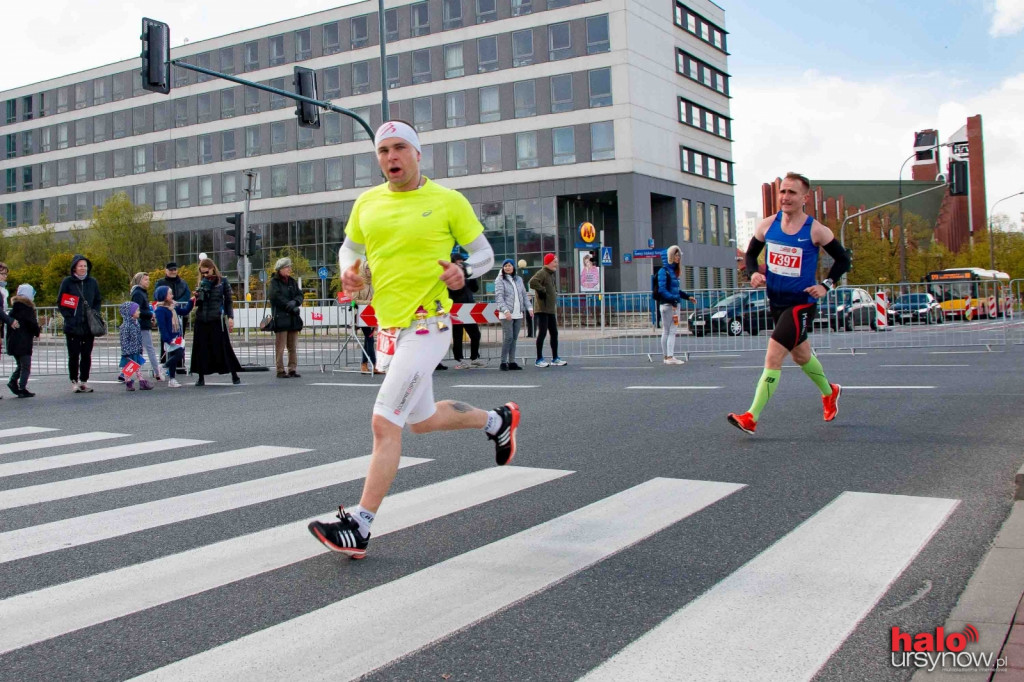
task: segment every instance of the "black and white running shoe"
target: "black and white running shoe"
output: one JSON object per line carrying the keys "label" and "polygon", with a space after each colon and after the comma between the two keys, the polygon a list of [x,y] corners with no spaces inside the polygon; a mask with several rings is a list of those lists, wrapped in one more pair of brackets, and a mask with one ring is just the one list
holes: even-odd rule
{"label": "black and white running shoe", "polygon": [[364,538],[359,531],[359,523],[340,506],[338,516],[339,521],[327,523],[314,520],[308,524],[308,529],[314,537],[330,550],[345,554],[352,559],[357,560],[365,558],[370,534]]}
{"label": "black and white running shoe", "polygon": [[495,410],[503,418],[501,427],[496,435],[488,434],[488,438],[495,441],[496,453],[496,463],[500,466],[508,465],[516,454],[516,433],[520,420],[520,407],[514,402],[509,402]]}

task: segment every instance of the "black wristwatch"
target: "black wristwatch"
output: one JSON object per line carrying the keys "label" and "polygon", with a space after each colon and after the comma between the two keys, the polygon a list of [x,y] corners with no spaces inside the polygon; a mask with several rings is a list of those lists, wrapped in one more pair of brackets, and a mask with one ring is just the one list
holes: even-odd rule
{"label": "black wristwatch", "polygon": [[832,291],[835,288],[833,280],[830,278],[825,278],[820,284],[825,287],[828,291]]}

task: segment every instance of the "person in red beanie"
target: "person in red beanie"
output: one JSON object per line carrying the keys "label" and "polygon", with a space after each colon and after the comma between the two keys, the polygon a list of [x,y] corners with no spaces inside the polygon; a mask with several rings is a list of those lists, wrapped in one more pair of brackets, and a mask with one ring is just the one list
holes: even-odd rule
{"label": "person in red beanie", "polygon": [[[537,353],[536,367],[563,366],[568,364],[558,356],[558,335],[556,315],[557,311],[557,297],[556,274],[558,267],[558,259],[554,253],[549,253],[544,256],[543,261],[544,266],[530,279],[529,286],[536,294],[537,301],[534,314],[538,330],[536,343]],[[549,332],[551,338],[552,362],[548,362],[544,359],[543,350],[544,340]]]}

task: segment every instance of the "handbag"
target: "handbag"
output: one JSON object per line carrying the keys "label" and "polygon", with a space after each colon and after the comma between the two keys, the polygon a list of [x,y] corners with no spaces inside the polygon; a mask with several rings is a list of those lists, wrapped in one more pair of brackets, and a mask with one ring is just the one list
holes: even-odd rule
{"label": "handbag", "polygon": [[107,323],[100,312],[92,308],[86,300],[84,294],[84,287],[82,287],[82,293],[81,302],[83,306],[84,314],[88,329],[91,335],[95,337],[101,337],[107,335]]}
{"label": "handbag", "polygon": [[266,296],[264,315],[260,320],[259,325],[260,331],[275,332],[273,315],[268,312],[269,304],[269,296]]}

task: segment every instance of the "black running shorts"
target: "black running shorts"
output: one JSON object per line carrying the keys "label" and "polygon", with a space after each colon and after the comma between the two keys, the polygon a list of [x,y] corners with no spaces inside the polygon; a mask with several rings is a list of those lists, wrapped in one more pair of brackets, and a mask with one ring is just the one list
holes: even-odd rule
{"label": "black running shorts", "polygon": [[807,303],[788,307],[771,307],[771,313],[775,323],[774,329],[771,338],[785,347],[790,352],[807,339],[812,328],[812,324],[817,312],[817,303]]}

